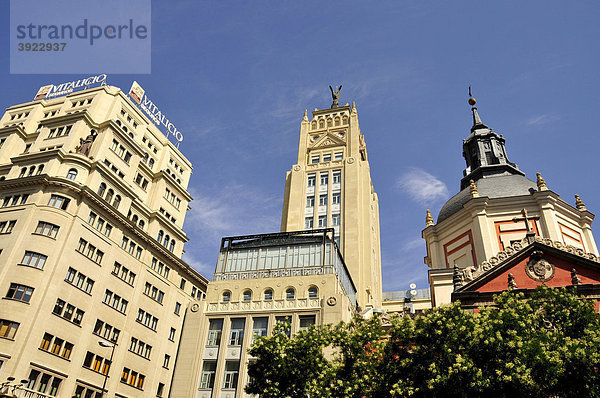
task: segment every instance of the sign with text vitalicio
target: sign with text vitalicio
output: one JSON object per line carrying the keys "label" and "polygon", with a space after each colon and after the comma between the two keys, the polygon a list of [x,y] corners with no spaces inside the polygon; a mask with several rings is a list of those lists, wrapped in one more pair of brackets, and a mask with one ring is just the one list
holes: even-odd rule
{"label": "sign with text vitalicio", "polygon": [[107,76],[106,74],[102,74],[95,76],[91,76],[87,78],[59,84],[58,85],[52,84],[40,87],[33,101],[38,100],[47,99],[69,94],[78,89],[86,89],[92,86],[100,84],[105,84]]}
{"label": "sign with text vitalicio", "polygon": [[156,125],[165,127],[161,130],[168,138],[171,134],[177,142],[177,147],[183,140],[183,135],[166,116],[158,108],[148,97],[145,93],[145,90],[135,81],[134,81],[129,92],[129,95],[135,103],[137,103],[139,106]]}

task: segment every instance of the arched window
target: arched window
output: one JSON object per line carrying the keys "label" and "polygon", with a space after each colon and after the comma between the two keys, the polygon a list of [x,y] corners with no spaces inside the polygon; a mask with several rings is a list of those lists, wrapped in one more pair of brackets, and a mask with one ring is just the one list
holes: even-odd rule
{"label": "arched window", "polygon": [[286,299],[294,299],[295,297],[295,292],[294,288],[289,288],[287,289],[286,290]]}
{"label": "arched window", "polygon": [[317,128],[317,122],[315,121],[313,121],[311,125],[311,129],[313,129],[313,130]]}
{"label": "arched window", "polygon": [[44,165],[39,165],[37,169],[36,175],[37,175],[41,174],[44,168]]}
{"label": "arched window", "polygon": [[117,210],[120,204],[121,200],[121,199],[120,195],[116,195],[114,200],[113,203],[113,208],[114,206]]}
{"label": "arched window", "polygon": [[243,301],[246,302],[250,302],[252,299],[252,291],[250,290],[245,290],[243,293]]}
{"label": "arched window", "polygon": [[308,290],[308,298],[318,298],[318,288],[314,286],[310,286]]}
{"label": "arched window", "polygon": [[107,187],[105,183],[101,183],[98,190],[97,194],[103,197],[106,190],[106,186]]}
{"label": "arched window", "polygon": [[35,166],[31,166],[29,170],[28,176],[32,176],[34,174],[35,170]]}
{"label": "arched window", "polygon": [[267,301],[271,301],[273,298],[273,291],[272,289],[268,289],[264,291],[264,300]]}
{"label": "arched window", "polygon": [[3,181],[7,178],[5,176],[1,176],[0,179],[0,181]]}
{"label": "arched window", "polygon": [[231,301],[231,292],[229,291],[224,291],[222,295],[222,302],[226,303]]}
{"label": "arched window", "polygon": [[132,220],[135,224],[136,223],[138,222],[138,217],[137,215],[133,215]]}
{"label": "arched window", "polygon": [[165,238],[162,244],[163,244],[164,247],[167,247],[170,240],[170,236],[169,235],[165,235]]}
{"label": "arched window", "polygon": [[75,180],[77,176],[78,173],[76,169],[73,168],[69,170],[66,176],[67,179],[71,180]]}
{"label": "arched window", "polygon": [[139,222],[139,226],[142,230],[145,226],[145,222],[142,220],[140,220]]}
{"label": "arched window", "polygon": [[110,203],[114,195],[114,193],[113,189],[109,189],[106,195],[105,200]]}
{"label": "arched window", "polygon": [[164,234],[165,233],[161,230],[160,229],[157,237],[157,241],[160,243],[162,240]]}
{"label": "arched window", "polygon": [[330,127],[332,126],[332,119],[327,119],[327,126]]}
{"label": "arched window", "polygon": [[175,247],[175,241],[173,238],[170,242],[169,246],[169,250],[173,252]]}
{"label": "arched window", "polygon": [[322,119],[320,120],[319,121],[319,127],[322,128],[324,127],[324,120]]}
{"label": "arched window", "polygon": [[25,176],[27,171],[27,169],[26,168],[22,168],[19,176],[20,178]]}
{"label": "arched window", "polygon": [[148,163],[149,167],[152,168],[155,162],[154,159],[151,158]]}
{"label": "arched window", "polygon": [[122,124],[120,120],[116,120],[116,124],[119,126],[121,126],[121,124]]}

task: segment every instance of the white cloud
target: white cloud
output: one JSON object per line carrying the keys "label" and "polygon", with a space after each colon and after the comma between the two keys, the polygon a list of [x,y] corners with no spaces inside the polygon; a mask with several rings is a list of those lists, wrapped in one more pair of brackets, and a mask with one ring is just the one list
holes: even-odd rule
{"label": "white cloud", "polygon": [[449,195],[449,192],[445,184],[434,176],[419,168],[411,168],[398,179],[397,184],[399,188],[410,196],[415,201],[422,203],[431,203],[446,199]]}
{"label": "white cloud", "polygon": [[187,188],[194,199],[190,204],[191,210],[187,211],[184,228],[190,240],[185,246],[186,254],[181,258],[204,276],[211,279],[217,261],[221,238],[227,236],[264,233],[278,231],[280,227],[281,207],[281,200],[279,194],[268,194],[249,185],[232,183],[215,189],[208,189],[201,191],[192,187]]}
{"label": "white cloud", "polygon": [[557,115],[547,114],[544,114],[528,119],[526,123],[529,126],[538,126],[542,125],[556,121],[560,119]]}

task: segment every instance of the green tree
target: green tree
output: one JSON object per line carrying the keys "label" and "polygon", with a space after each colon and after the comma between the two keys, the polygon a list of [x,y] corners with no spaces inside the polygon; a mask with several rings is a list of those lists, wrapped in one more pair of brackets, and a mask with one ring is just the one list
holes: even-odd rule
{"label": "green tree", "polygon": [[458,302],[434,309],[417,318],[391,318],[391,324],[384,326],[378,316],[367,320],[356,318],[350,322],[310,328],[289,339],[280,327],[272,336],[258,339],[249,353],[258,359],[248,367],[252,382],[247,387],[247,392],[261,394],[264,398],[279,397],[371,397],[375,398],[392,397],[595,397],[600,396],[600,319],[592,303],[563,288],[551,289],[543,286],[535,290],[527,297],[521,292],[505,292],[495,297],[495,305],[483,309],[477,314],[463,310]]}

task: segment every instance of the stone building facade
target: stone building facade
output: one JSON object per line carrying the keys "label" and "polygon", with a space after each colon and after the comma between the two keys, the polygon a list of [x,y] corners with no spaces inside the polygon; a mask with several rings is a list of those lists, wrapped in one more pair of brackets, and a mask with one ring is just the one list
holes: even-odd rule
{"label": "stone building facade", "polygon": [[104,85],[51,99],[43,99],[9,107],[0,120],[0,379],[26,380],[21,391],[30,397],[99,397],[105,382],[105,397],[168,396],[185,312],[188,306],[203,298],[208,281],[180,259],[187,239],[182,227],[191,197],[186,189],[192,170],[191,164],[119,88]]}

